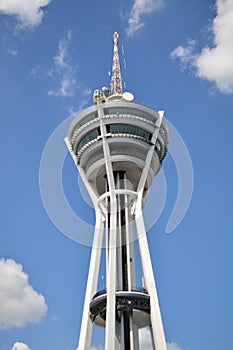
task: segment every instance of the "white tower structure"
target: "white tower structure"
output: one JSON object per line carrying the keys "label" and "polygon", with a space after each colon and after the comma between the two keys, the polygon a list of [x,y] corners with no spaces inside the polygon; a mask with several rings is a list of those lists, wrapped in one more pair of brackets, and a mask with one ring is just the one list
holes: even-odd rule
{"label": "white tower structure", "polygon": [[[155,350],[167,350],[166,345],[160,310],[144,222],[142,212],[146,197],[154,177],[158,172],[165,156],[168,142],[168,129],[163,117],[163,111],[157,112],[150,108],[138,103],[133,102],[133,94],[126,92],[122,93],[122,83],[118,50],[118,34],[114,32],[114,46],[111,89],[95,90],[94,95],[95,104],[76,115],[70,127],[66,143],[91,198],[96,212],[96,220],[82,320],[78,346],[78,350],[89,350],[91,346],[92,328],[94,324],[105,328],[105,350],[141,350],[138,332],[142,327],[150,327],[153,346]],[[106,267],[106,290],[97,290],[100,277],[100,263],[102,253],[105,259]],[[138,285],[138,269],[136,263],[141,266],[142,282]],[[135,247],[137,244],[140,258],[136,261]]]}

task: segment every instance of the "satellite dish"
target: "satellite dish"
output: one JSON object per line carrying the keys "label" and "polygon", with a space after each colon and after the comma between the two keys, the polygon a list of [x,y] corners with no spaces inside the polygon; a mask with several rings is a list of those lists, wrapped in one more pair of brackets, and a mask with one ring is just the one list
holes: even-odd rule
{"label": "satellite dish", "polygon": [[124,92],[122,96],[124,100],[125,100],[129,102],[133,101],[134,97],[134,95],[132,93],[128,92]]}

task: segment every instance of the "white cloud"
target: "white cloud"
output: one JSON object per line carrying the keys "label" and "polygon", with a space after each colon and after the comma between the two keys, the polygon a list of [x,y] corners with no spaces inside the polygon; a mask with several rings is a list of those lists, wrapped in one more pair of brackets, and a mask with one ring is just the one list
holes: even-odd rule
{"label": "white cloud", "polygon": [[128,36],[133,36],[139,29],[143,28],[144,24],[144,23],[143,19],[145,15],[149,15],[155,12],[161,8],[164,4],[164,0],[134,0],[134,2],[130,12],[128,22],[128,26],[126,30]]}
{"label": "white cloud", "polygon": [[90,102],[90,98],[92,91],[91,89],[85,89],[82,93],[81,95],[82,99],[82,101],[78,109],[80,111]]}
{"label": "white cloud", "polygon": [[28,346],[27,344],[20,342],[15,342],[11,350],[31,350]]}
{"label": "white cloud", "polygon": [[179,58],[182,69],[184,68],[188,68],[196,63],[195,62],[196,57],[194,53],[194,50],[196,42],[193,40],[189,39],[186,47],[180,46],[179,46],[172,51],[171,56],[172,59]]}
{"label": "white cloud", "polygon": [[90,97],[89,96],[91,95],[92,91],[93,90],[87,88],[85,89],[84,90],[82,94],[84,96]]}
{"label": "white cloud", "polygon": [[61,319],[57,316],[52,316],[51,320],[52,318],[52,321],[59,321]]}
{"label": "white cloud", "polygon": [[70,43],[72,35],[72,31],[68,31],[66,38],[61,39],[58,46],[58,55],[53,58],[54,62],[54,67],[49,71],[48,75],[53,78],[59,81],[59,86],[55,89],[49,90],[48,93],[51,96],[58,96],[67,97],[73,95],[74,89],[77,84],[75,77],[75,73],[76,69],[72,66],[71,58],[69,53]]}
{"label": "white cloud", "polygon": [[43,296],[35,291],[28,281],[28,275],[23,270],[22,265],[18,264],[13,260],[9,259],[5,260],[0,258],[0,329],[6,329],[12,327],[22,327],[29,323],[39,321],[43,317],[44,317],[47,311],[47,306]]}
{"label": "white cloud", "polygon": [[233,0],[216,0],[216,8],[217,12],[216,16],[212,22],[211,28],[213,36],[213,47],[204,47],[200,53],[194,53],[194,46],[189,44],[185,47],[181,46],[177,47],[171,54],[171,57],[180,59],[181,65],[186,68],[189,67],[194,68],[198,77],[215,83],[219,91],[226,94],[233,93],[233,18]]}
{"label": "white cloud", "polygon": [[152,342],[151,337],[151,333],[149,329],[147,328],[143,328],[139,330],[139,338],[140,346],[145,350],[153,350]]}
{"label": "white cloud", "polygon": [[167,350],[181,350],[177,343],[171,342],[173,343],[167,343]]}
{"label": "white cloud", "polygon": [[18,51],[15,49],[8,48],[7,51],[11,56],[17,56],[18,55]]}
{"label": "white cloud", "polygon": [[33,27],[40,24],[44,15],[44,11],[40,8],[47,6],[50,2],[52,0],[0,0],[0,14],[3,14],[12,16],[16,17],[19,22],[19,28]]}
{"label": "white cloud", "polygon": [[[93,346],[89,349],[92,350],[104,350],[104,347],[102,346]],[[79,350],[77,346],[76,350]]]}
{"label": "white cloud", "polygon": [[[139,335],[140,347],[144,350],[153,350],[152,342],[151,337],[151,333],[149,329],[147,328],[143,328],[139,330]],[[173,343],[167,343],[167,350],[181,350],[177,343],[171,342]]]}
{"label": "white cloud", "polygon": [[35,66],[31,69],[30,74],[31,76],[36,77],[38,74],[40,70],[40,66],[36,65],[38,66]]}
{"label": "white cloud", "polygon": [[85,89],[84,89],[80,96],[81,96],[81,101],[79,105],[75,107],[74,106],[70,106],[68,109],[69,116],[80,111],[84,109],[84,107],[90,103],[90,97],[92,93],[92,90],[87,88]]}

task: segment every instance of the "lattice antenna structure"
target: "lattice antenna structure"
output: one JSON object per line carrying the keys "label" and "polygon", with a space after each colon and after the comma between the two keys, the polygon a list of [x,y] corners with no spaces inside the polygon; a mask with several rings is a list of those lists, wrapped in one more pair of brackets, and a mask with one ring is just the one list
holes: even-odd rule
{"label": "lattice antenna structure", "polygon": [[122,94],[122,82],[120,64],[119,55],[118,44],[119,36],[117,32],[115,32],[113,36],[114,43],[113,54],[112,72],[111,79],[111,86],[110,93],[111,95],[118,94]]}

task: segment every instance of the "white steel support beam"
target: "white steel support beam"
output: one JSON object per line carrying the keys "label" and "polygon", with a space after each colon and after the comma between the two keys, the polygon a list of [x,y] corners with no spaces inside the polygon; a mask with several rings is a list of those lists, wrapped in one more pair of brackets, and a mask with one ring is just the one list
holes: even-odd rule
{"label": "white steel support beam", "polygon": [[[122,258],[121,254],[122,238],[122,225],[120,211],[121,213],[121,206],[120,195],[118,195],[117,206],[117,244],[116,248],[117,252],[116,251],[117,257],[117,280],[116,287],[118,290],[122,290],[123,286],[122,275]],[[117,173],[116,183],[115,185],[117,190],[121,189],[120,188],[120,182],[119,173]]]}
{"label": "white steel support beam", "polygon": [[159,115],[157,119],[154,132],[151,140],[152,144],[147,154],[145,162],[145,166],[142,173],[137,189],[138,195],[136,202],[135,211],[135,219],[138,241],[139,249],[141,260],[142,267],[143,277],[145,281],[145,285],[147,289],[150,296],[151,324],[153,340],[154,345],[156,350],[167,350],[161,315],[158,299],[154,276],[152,266],[149,249],[144,222],[142,214],[143,191],[145,186],[151,163],[157,138],[158,138],[159,132],[163,117],[164,113],[163,111],[158,111]]}
{"label": "white steel support beam", "polygon": [[[92,246],[92,250],[91,254],[89,272],[87,281],[85,298],[83,310],[82,320],[80,334],[79,339],[78,350],[83,350],[90,349],[91,344],[92,330],[92,323],[90,317],[89,306],[93,296],[96,293],[97,289],[98,280],[100,264],[104,225],[104,215],[103,217],[104,206],[98,205],[98,198],[90,185],[88,181],[85,173],[82,168],[78,164],[77,157],[73,151],[68,138],[65,138],[65,142],[69,151],[78,170],[82,178],[90,196],[94,205],[95,209],[96,218],[95,229]],[[103,208],[101,213],[99,207]]]}
{"label": "white steel support beam", "polygon": [[[125,219],[125,236],[126,240],[127,260],[127,269],[128,287],[129,291],[136,287],[136,280],[135,263],[134,248],[134,244],[132,234],[132,220],[130,207],[130,197],[126,192],[124,196]],[[132,315],[131,315],[129,320],[130,324],[130,346],[132,350],[139,350],[139,343],[138,328],[134,323],[133,325]],[[128,190],[127,189],[127,180],[125,176],[124,181],[124,189]]]}
{"label": "white steel support beam", "polygon": [[150,147],[145,161],[145,165],[138,185],[137,192],[140,194],[142,194],[146,182],[150,167],[154,151],[155,144],[158,137],[159,131],[162,121],[164,113],[164,111],[160,111],[158,112],[159,116],[157,119],[154,132],[152,136],[151,141],[152,145]]}
{"label": "white steel support beam", "polygon": [[89,306],[93,296],[96,292],[97,288],[99,273],[100,262],[102,246],[103,233],[104,225],[102,216],[100,212],[96,212],[96,220],[94,236],[91,255],[90,261],[90,265],[86,288],[86,292],[84,304],[82,320],[80,334],[79,339],[78,350],[83,350],[90,349],[91,344],[92,328],[92,322],[90,316]]}
{"label": "white steel support beam", "polygon": [[131,349],[135,350],[139,350],[140,349],[139,340],[139,336],[138,329],[137,325],[133,324],[132,320],[131,318],[131,323],[133,330],[133,348]]}
{"label": "white steel support beam", "polygon": [[100,127],[102,139],[106,170],[108,183],[109,187],[110,197],[110,221],[109,244],[109,254],[107,271],[109,272],[107,278],[107,301],[106,322],[105,345],[105,350],[115,350],[116,332],[115,307],[115,303],[116,295],[115,297],[116,285],[116,246],[117,214],[117,205],[115,189],[115,185],[112,165],[110,152],[106,137],[106,128],[103,121],[104,114],[101,101],[98,101],[97,104],[98,115],[100,119]]}
{"label": "white steel support beam", "polygon": [[[117,280],[116,287],[118,290],[122,290],[123,288],[122,264],[122,228],[121,215],[120,213],[122,208],[121,207],[121,203],[120,196],[118,193],[117,202],[117,244],[116,251],[117,257],[116,255],[117,271]],[[124,339],[124,320],[123,313],[121,313],[121,321],[119,327],[120,331],[119,342],[119,350],[125,350],[124,342],[121,340]],[[116,185],[116,190],[120,190],[120,180],[119,173],[117,173],[116,176],[116,182],[115,187]]]}
{"label": "white steel support beam", "polygon": [[[106,284],[107,282],[108,271],[109,263],[109,256],[108,252],[109,242],[109,230],[110,224],[109,219],[110,219],[108,214],[107,212],[105,223],[105,247],[106,265],[105,270],[106,268]],[[109,205],[109,198],[106,198],[105,204],[108,211]]]}
{"label": "white steel support beam", "polygon": [[111,201],[110,227],[109,248],[109,266],[108,270],[109,272],[107,280],[107,302],[106,323],[105,346],[105,350],[109,350],[110,349],[114,350],[115,348],[115,308],[115,296],[116,274],[116,209],[117,211],[116,201]]}
{"label": "white steel support beam", "polygon": [[110,194],[110,199],[115,197],[116,199],[115,190],[115,185],[113,171],[110,152],[109,146],[107,142],[106,136],[107,132],[106,131],[106,127],[103,121],[104,114],[101,101],[98,101],[97,103],[98,115],[100,119],[100,128],[102,139],[104,156],[106,169],[107,176]]}
{"label": "white steel support beam", "polygon": [[135,287],[135,273],[134,258],[133,254],[132,247],[133,242],[130,240],[131,236],[131,223],[129,219],[130,211],[128,207],[128,198],[130,198],[126,195],[124,196],[125,202],[124,200],[125,210],[125,232],[127,256],[127,269],[128,289],[132,291],[132,287]]}
{"label": "white steel support beam", "polygon": [[138,242],[143,274],[145,281],[145,286],[147,289],[150,297],[151,323],[153,338],[156,350],[167,350],[161,315],[160,310],[157,293],[153,271],[152,266],[149,249],[144,222],[142,214],[142,201],[139,196],[136,203],[136,212],[135,219],[138,238]]}

